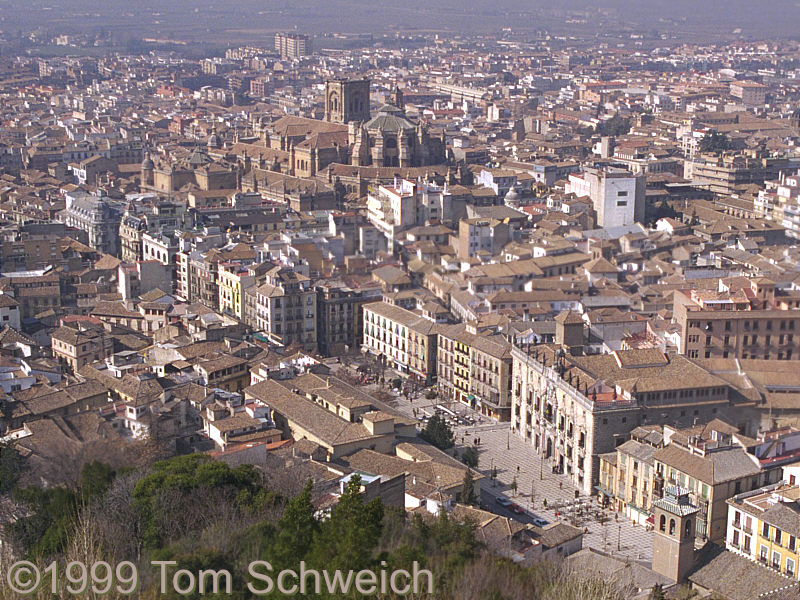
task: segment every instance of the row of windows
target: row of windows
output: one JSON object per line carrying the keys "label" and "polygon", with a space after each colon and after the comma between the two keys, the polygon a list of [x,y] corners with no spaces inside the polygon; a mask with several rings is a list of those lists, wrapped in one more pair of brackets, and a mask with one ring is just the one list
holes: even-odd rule
{"label": "row of windows", "polygon": [[796,541],[796,536],[787,534],[778,528],[770,525],[765,522],[762,526],[761,536],[768,540],[773,540],[777,545],[781,546],[785,545],[790,551],[795,551],[797,547]]}
{"label": "row of windows", "polygon": [[[767,564],[777,571],[781,571],[782,561],[782,556],[780,552],[776,551],[772,552],[771,563],[769,560],[769,548],[765,545],[760,545],[760,552],[759,559],[762,563]],[[795,560],[786,556],[785,563],[785,574],[793,578],[795,574]],[[745,541],[749,542],[749,538],[745,537]]]}
{"label": "row of windows", "polygon": [[[757,320],[743,320],[743,327],[745,331],[759,331],[760,323],[763,322],[766,331],[772,331],[774,326],[772,320],[763,321]],[[707,321],[703,327],[701,320],[692,320],[688,323],[690,328],[702,328],[708,332],[714,331],[714,321]],[[795,320],[780,319],[778,329],[782,331],[788,330],[795,331]],[[728,320],[723,322],[724,331],[732,331],[732,321]]]}

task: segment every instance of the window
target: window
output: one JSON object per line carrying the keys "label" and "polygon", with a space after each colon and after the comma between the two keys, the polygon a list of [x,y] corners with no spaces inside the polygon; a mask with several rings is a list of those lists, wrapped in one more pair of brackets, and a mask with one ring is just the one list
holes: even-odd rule
{"label": "window", "polygon": [[760,554],[759,558],[762,562],[766,563],[768,559],[768,547],[762,544],[760,547]]}
{"label": "window", "polygon": [[772,555],[772,567],[777,570],[780,570],[781,558],[781,556],[779,552],[774,551]]}
{"label": "window", "polygon": [[734,548],[738,548],[739,546],[739,531],[736,529],[733,530],[733,535],[731,535],[731,544]]}
{"label": "window", "polygon": [[674,535],[675,531],[675,527],[676,523],[675,519],[670,519],[669,528],[669,535]]}
{"label": "window", "polygon": [[[769,534],[770,528],[769,524],[765,523],[763,523],[762,532],[762,537],[769,539]],[[737,489],[736,493],[740,493],[740,489]],[[736,487],[740,488],[740,484]]]}
{"label": "window", "polygon": [[793,578],[795,570],[795,565],[794,560],[787,557],[786,562],[785,574]]}
{"label": "window", "polygon": [[627,206],[627,201],[619,200],[616,202],[616,206],[619,207],[623,207]]}

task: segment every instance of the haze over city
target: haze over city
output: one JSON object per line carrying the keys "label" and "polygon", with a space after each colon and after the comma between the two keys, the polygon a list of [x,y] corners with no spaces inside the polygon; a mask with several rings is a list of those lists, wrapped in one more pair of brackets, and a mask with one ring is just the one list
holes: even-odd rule
{"label": "haze over city", "polygon": [[0,600],[110,594],[110,598],[234,597],[318,596],[332,598],[479,600],[796,600],[800,593],[800,3],[727,1],[326,0],[34,1],[0,3]]}

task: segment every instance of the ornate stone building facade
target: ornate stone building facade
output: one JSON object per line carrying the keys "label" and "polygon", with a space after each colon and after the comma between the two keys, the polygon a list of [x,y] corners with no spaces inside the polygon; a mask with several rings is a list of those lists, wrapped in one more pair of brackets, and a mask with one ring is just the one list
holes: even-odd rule
{"label": "ornate stone building facade", "polygon": [[104,199],[81,191],[76,191],[66,194],[66,209],[62,212],[61,220],[69,227],[73,227],[85,231],[88,237],[88,245],[97,250],[116,256],[118,251],[119,241],[118,233],[121,217],[121,211]]}
{"label": "ornate stone building facade", "polygon": [[177,161],[165,160],[153,160],[148,154],[142,164],[141,177],[141,186],[143,190],[152,190],[163,193],[170,193],[179,190],[185,186],[191,186],[204,191],[223,189],[236,189],[238,173],[236,166],[225,162],[215,162],[203,149],[195,148],[188,156]]}
{"label": "ornate stone building facade", "polygon": [[363,124],[353,122],[349,124],[352,147],[351,164],[358,166],[409,167],[441,164],[446,161],[446,144],[444,136],[432,136],[422,122],[415,124],[408,119],[400,108],[388,104],[381,107],[376,116]]}

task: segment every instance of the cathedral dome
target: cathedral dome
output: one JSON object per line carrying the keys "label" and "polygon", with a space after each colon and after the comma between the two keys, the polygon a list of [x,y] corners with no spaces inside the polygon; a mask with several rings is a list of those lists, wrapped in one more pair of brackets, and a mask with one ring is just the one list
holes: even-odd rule
{"label": "cathedral dome", "polygon": [[406,118],[401,110],[394,106],[386,104],[380,108],[377,115],[364,125],[368,131],[378,131],[390,133],[396,133],[402,131],[412,131],[417,127]]}

